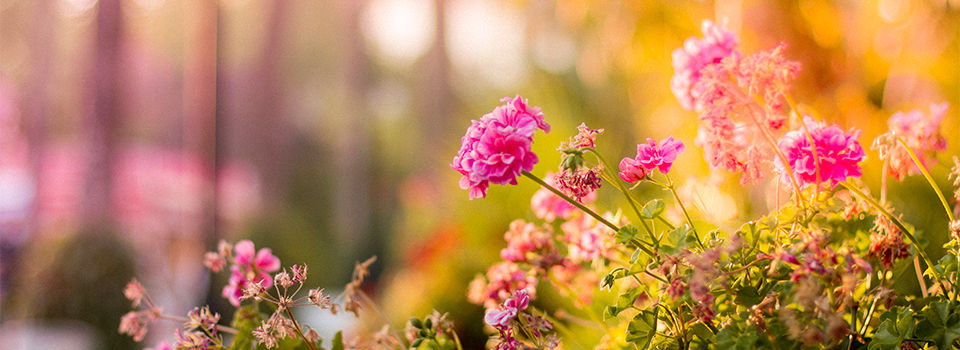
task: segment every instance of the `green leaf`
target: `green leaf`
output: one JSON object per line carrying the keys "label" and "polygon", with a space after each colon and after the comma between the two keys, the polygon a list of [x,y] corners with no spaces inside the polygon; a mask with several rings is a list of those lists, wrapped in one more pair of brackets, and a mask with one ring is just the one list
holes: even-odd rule
{"label": "green leaf", "polygon": [[658,308],[654,308],[653,311],[647,310],[643,310],[634,317],[628,325],[626,341],[635,344],[638,348],[643,349],[648,348],[653,338],[656,333],[657,327]]}
{"label": "green leaf", "polygon": [[641,210],[641,216],[644,218],[651,219],[655,218],[659,216],[663,213],[665,206],[664,202],[660,199],[653,199],[645,204]]}
{"label": "green leaf", "polygon": [[690,225],[684,224],[666,234],[661,242],[660,251],[668,255],[677,254],[689,245],[687,238],[688,234],[691,230]]}
{"label": "green leaf", "polygon": [[736,291],[735,303],[742,306],[749,307],[755,305],[759,303],[763,300],[763,296],[761,296],[757,289],[751,286],[744,286]]}
{"label": "green leaf", "polygon": [[260,324],[265,317],[258,312],[251,306],[247,305],[239,308],[236,311],[231,326],[238,330],[231,345],[228,349],[248,349],[256,347],[257,342],[252,333]]}
{"label": "green leaf", "polygon": [[338,331],[334,336],[334,337],[332,341],[332,345],[331,350],[344,350],[344,347],[342,335],[342,331]]}
{"label": "green leaf", "polygon": [[629,224],[621,227],[615,234],[615,239],[617,243],[622,244],[628,244],[639,235],[639,231],[637,227]]}

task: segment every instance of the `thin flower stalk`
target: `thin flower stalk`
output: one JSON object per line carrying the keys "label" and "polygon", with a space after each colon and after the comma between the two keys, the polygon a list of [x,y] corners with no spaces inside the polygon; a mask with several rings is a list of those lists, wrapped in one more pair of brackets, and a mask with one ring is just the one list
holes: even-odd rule
{"label": "thin flower stalk", "polygon": [[583,149],[595,155],[600,163],[603,165],[604,172],[604,176],[608,182],[613,183],[618,189],[628,200],[628,202],[637,216],[643,227],[650,236],[653,242],[654,247],[659,247],[659,240],[651,229],[643,219],[643,217],[640,213],[635,200],[623,183],[619,176],[615,176],[615,174],[610,174],[611,169],[608,163],[594,148],[585,148]]}
{"label": "thin flower stalk", "polygon": [[[856,194],[865,200],[882,214],[892,221],[911,242],[915,247],[918,253],[927,265],[932,275],[939,285],[943,294],[946,295],[947,289],[942,280],[942,276],[933,268],[934,264],[911,231],[904,226],[900,219],[893,215],[879,204],[876,200],[860,191],[856,186],[846,182],[839,183],[852,192]],[[916,277],[922,279],[922,275]]]}
{"label": "thin flower stalk", "polygon": [[914,151],[907,144],[903,139],[898,136],[896,139],[904,148],[917,166],[922,174],[936,193],[948,217],[948,221],[953,221],[954,217],[953,213],[945,197],[939,187],[934,180],[927,169],[919,159]]}

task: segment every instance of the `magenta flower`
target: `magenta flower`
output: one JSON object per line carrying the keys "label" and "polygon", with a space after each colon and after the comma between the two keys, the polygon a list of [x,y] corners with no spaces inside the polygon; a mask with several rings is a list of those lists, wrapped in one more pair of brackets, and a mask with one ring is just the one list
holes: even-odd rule
{"label": "magenta flower", "polygon": [[658,169],[661,173],[666,174],[672,166],[678,155],[684,151],[685,147],[682,141],[674,140],[673,137],[669,137],[658,144],[654,139],[648,138],[646,144],[637,144],[637,154],[634,159],[626,158],[622,159],[619,166],[620,170],[619,176],[625,181],[632,183],[642,179],[651,173],[654,169]]}
{"label": "magenta flower", "polygon": [[530,171],[539,159],[531,150],[533,134],[537,128],[549,132],[550,127],[544,120],[544,116],[539,107],[528,107],[525,101],[518,95],[514,97],[501,99],[505,104],[497,107],[491,112],[481,117],[480,121],[474,120],[462,139],[462,145],[450,166],[464,175],[459,182],[462,189],[469,189],[469,199],[485,197],[489,183],[501,185],[516,184],[516,179],[523,171]]}
{"label": "magenta flower", "polygon": [[[838,126],[826,126],[821,123],[817,123],[805,116],[804,121],[813,140],[819,162],[815,162],[815,158],[806,134],[803,129],[793,130],[785,134],[778,143],[780,150],[784,153],[795,176],[801,186],[817,183],[818,163],[821,181],[829,180],[832,186],[839,182],[845,181],[847,177],[858,177],[862,174],[859,163],[865,159],[865,153],[858,141],[859,131],[852,131],[848,134],[843,132]],[[779,157],[774,164],[786,181],[790,181]]]}
{"label": "magenta flower", "polygon": [[280,262],[278,258],[274,256],[269,248],[263,248],[257,251],[251,241],[244,240],[237,243],[234,247],[233,265],[231,265],[231,274],[228,285],[223,288],[222,295],[226,298],[235,306],[239,306],[245,289],[252,283],[259,283],[265,287],[272,286],[273,280],[269,272],[274,272],[280,270]]}
{"label": "magenta flower", "polygon": [[738,39],[734,33],[706,19],[702,24],[703,40],[692,36],[684,42],[684,46],[673,51],[673,65],[675,73],[671,81],[671,89],[683,107],[688,110],[699,109],[698,104],[699,97],[702,92],[696,85],[701,76],[701,70],[705,67],[720,62],[724,57],[740,54],[736,50]]}
{"label": "magenta flower", "polygon": [[659,146],[655,140],[651,138],[647,138],[648,144],[638,144],[637,149],[637,155],[635,159],[645,168],[651,171],[656,167],[662,173],[667,173],[670,169],[677,156],[684,151],[685,147],[682,141],[676,140],[671,136],[661,142]]}

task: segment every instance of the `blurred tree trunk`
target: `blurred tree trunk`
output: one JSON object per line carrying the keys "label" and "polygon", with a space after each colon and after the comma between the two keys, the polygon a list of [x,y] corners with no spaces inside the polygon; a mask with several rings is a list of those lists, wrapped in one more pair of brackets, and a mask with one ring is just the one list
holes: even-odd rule
{"label": "blurred tree trunk", "polygon": [[186,2],[186,32],[183,83],[183,120],[184,153],[198,157],[206,180],[212,180],[202,187],[201,199],[202,203],[200,216],[202,221],[200,228],[202,233],[207,239],[208,246],[212,246],[217,241],[217,136],[217,56],[217,41],[218,9],[217,2],[211,1]]}
{"label": "blurred tree trunk", "polygon": [[88,161],[86,184],[83,200],[83,225],[87,228],[109,228],[113,223],[111,203],[111,186],[117,139],[122,110],[120,94],[121,90],[123,25],[121,0],[101,0],[97,2],[96,27],[93,68],[90,78],[93,84],[93,106],[86,122],[87,143]]}
{"label": "blurred tree trunk", "polygon": [[437,174],[437,169],[441,169],[430,163],[445,156],[450,151],[434,146],[430,143],[435,137],[444,137],[443,133],[448,132],[448,127],[452,103],[452,96],[449,83],[449,74],[450,66],[445,43],[445,25],[444,6],[447,0],[435,0],[434,25],[434,43],[418,67],[421,73],[415,75],[420,78],[417,84],[420,88],[416,89],[417,97],[417,105],[422,107],[414,114],[419,118],[418,123],[421,127],[420,146],[415,148],[429,152],[417,160],[423,164],[418,172],[433,179]]}
{"label": "blurred tree trunk", "polygon": [[30,34],[30,74],[25,84],[26,95],[21,101],[21,106],[23,125],[29,148],[30,167],[35,181],[35,197],[29,220],[28,230],[35,230],[38,226],[39,193],[44,185],[41,181],[42,164],[47,144],[49,108],[51,103],[48,91],[54,64],[55,50],[54,46],[56,42],[55,37],[54,26],[49,23],[49,19],[55,16],[54,8],[55,2],[51,0],[38,0],[35,4],[32,27]]}
{"label": "blurred tree trunk", "polygon": [[254,160],[261,172],[263,183],[265,208],[274,208],[281,199],[284,187],[286,151],[289,131],[284,110],[284,94],[280,68],[283,56],[284,30],[289,4],[288,0],[275,0],[270,2],[267,18],[266,33],[261,55],[253,73],[253,81],[257,89],[252,93],[259,98],[252,99],[250,106],[254,111],[253,131],[257,141],[252,151]]}
{"label": "blurred tree trunk", "polygon": [[336,179],[334,210],[334,227],[345,250],[344,255],[356,254],[362,243],[367,241],[370,230],[370,156],[369,151],[370,137],[369,114],[366,107],[366,92],[368,80],[368,61],[364,48],[364,42],[361,30],[361,18],[366,1],[360,0],[341,0],[339,9],[343,30],[340,37],[342,77],[341,84],[343,98],[336,109],[339,114],[331,117],[338,119],[334,155],[334,168]]}

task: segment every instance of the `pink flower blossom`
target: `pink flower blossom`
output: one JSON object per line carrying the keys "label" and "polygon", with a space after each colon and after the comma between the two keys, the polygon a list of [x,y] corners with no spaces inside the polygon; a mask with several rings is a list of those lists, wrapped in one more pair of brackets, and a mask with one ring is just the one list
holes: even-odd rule
{"label": "pink flower blossom", "polygon": [[[531,206],[535,215],[539,218],[550,222],[559,219],[569,219],[575,211],[576,207],[557,195],[545,188],[540,188],[531,199]],[[552,186],[557,187],[556,178],[553,173],[548,173],[543,180]],[[594,193],[584,198],[584,202],[589,202],[594,200],[596,196]]]}
{"label": "pink flower blossom", "polygon": [[735,51],[739,41],[734,33],[706,19],[702,24],[703,40],[692,36],[684,42],[684,46],[673,51],[673,65],[675,73],[671,80],[671,89],[683,107],[688,110],[699,109],[697,102],[702,92],[697,85],[704,67],[720,62],[725,57],[733,55],[738,56],[739,52]]}
{"label": "pink flower blossom", "polygon": [[544,120],[544,116],[539,107],[529,107],[519,95],[513,98],[503,98],[505,104],[497,107],[491,112],[481,117],[480,121],[474,120],[462,139],[462,146],[450,166],[464,175],[460,181],[461,188],[470,190],[469,199],[485,197],[489,183],[501,185],[516,184],[516,179],[523,171],[530,171],[539,159],[531,150],[533,134],[537,128],[549,132],[550,127]]}
{"label": "pink flower blossom", "polygon": [[274,256],[269,248],[263,248],[257,251],[251,241],[244,240],[237,243],[233,249],[233,265],[231,265],[231,274],[228,285],[223,288],[222,295],[227,298],[235,306],[239,306],[244,295],[244,291],[253,283],[258,283],[264,287],[272,286],[273,279],[269,273],[279,270],[280,266],[280,262],[278,258]]}
{"label": "pink flower blossom", "polygon": [[500,255],[504,260],[516,262],[530,262],[536,265],[538,261],[548,260],[553,261],[559,261],[554,244],[552,232],[548,226],[538,226],[520,219],[513,221],[510,225],[510,229],[505,233],[504,238],[507,242],[508,246],[500,251]]}
{"label": "pink flower blossom", "polygon": [[637,155],[635,159],[645,168],[651,171],[656,167],[662,173],[667,173],[670,169],[677,156],[684,151],[685,147],[681,141],[674,140],[672,136],[660,142],[659,147],[653,138],[647,138],[648,144],[637,144]]}
{"label": "pink flower blossom", "polygon": [[701,93],[698,98],[699,126],[696,144],[704,148],[704,157],[713,168],[722,168],[743,174],[740,182],[745,183],[761,178],[769,168],[770,148],[763,138],[764,128],[768,133],[781,129],[785,123],[787,111],[784,93],[798,74],[800,67],[798,63],[786,59],[784,53],[786,46],[782,44],[771,50],[757,53],[744,58],[737,56],[728,56],[718,63],[704,68],[696,87]]}
{"label": "pink flower blossom", "polygon": [[632,183],[643,180],[651,172],[644,167],[634,158],[623,158],[619,164],[619,174],[620,178],[629,183]]}
{"label": "pink flower blossom", "polygon": [[533,272],[522,269],[518,264],[512,262],[506,261],[494,265],[489,268],[485,276],[478,276],[470,283],[468,295],[468,300],[473,303],[478,304],[482,304],[488,308],[493,308],[503,301],[510,297],[512,291],[521,290],[525,290],[528,295],[535,296],[538,281]]}
{"label": "pink flower blossom", "polygon": [[133,278],[125,287],[123,293],[126,298],[132,302],[132,306],[135,307],[139,306],[145,296],[145,291],[143,287],[137,279]]}
{"label": "pink flower blossom", "polygon": [[621,178],[630,183],[638,181],[650,174],[655,169],[659,169],[660,172],[666,174],[672,166],[678,155],[684,151],[685,147],[681,141],[674,140],[672,136],[660,142],[659,146],[654,139],[648,138],[646,144],[637,144],[637,154],[634,159],[626,158],[622,159],[619,166],[620,170],[619,174]]}
{"label": "pink flower blossom", "polygon": [[164,341],[160,341],[155,347],[151,348],[146,348],[143,350],[174,350],[168,342]]}
{"label": "pink flower blossom", "polygon": [[[845,181],[847,177],[858,177],[862,174],[859,164],[865,157],[865,153],[858,141],[859,131],[854,130],[849,133],[844,133],[838,126],[826,126],[807,117],[803,119],[813,140],[819,162],[815,162],[815,157],[809,143],[807,135],[803,129],[789,131],[778,143],[780,149],[785,155],[796,178],[803,187],[818,182],[818,164],[820,181],[830,180],[832,186],[839,182]],[[777,169],[787,181],[789,181],[784,166],[780,160],[776,158],[775,163]]]}
{"label": "pink flower blossom", "polygon": [[[568,256],[573,263],[588,262],[601,257],[607,257],[612,253],[615,242],[613,237],[614,233],[612,230],[589,215],[582,215],[562,224],[561,228],[565,234],[563,240],[568,243]],[[604,218],[616,224],[621,221],[619,215],[615,215],[607,213]]]}
{"label": "pink flower blossom", "polygon": [[510,321],[517,317],[519,312],[527,307],[530,299],[529,295],[523,290],[518,290],[502,304],[498,308],[488,310],[485,315],[485,323],[491,326],[499,328],[507,327]]}
{"label": "pink flower blossom", "polygon": [[886,162],[888,171],[894,178],[901,180],[907,175],[916,174],[918,169],[904,147],[896,141],[896,137],[900,138],[913,150],[917,157],[924,166],[935,163],[935,152],[946,150],[946,139],[941,135],[939,130],[941,122],[947,111],[948,103],[944,102],[939,104],[930,104],[930,114],[925,114],[919,110],[913,110],[906,113],[898,112],[892,115],[888,122],[890,131],[879,136],[874,140],[872,148],[878,150],[880,158]]}

